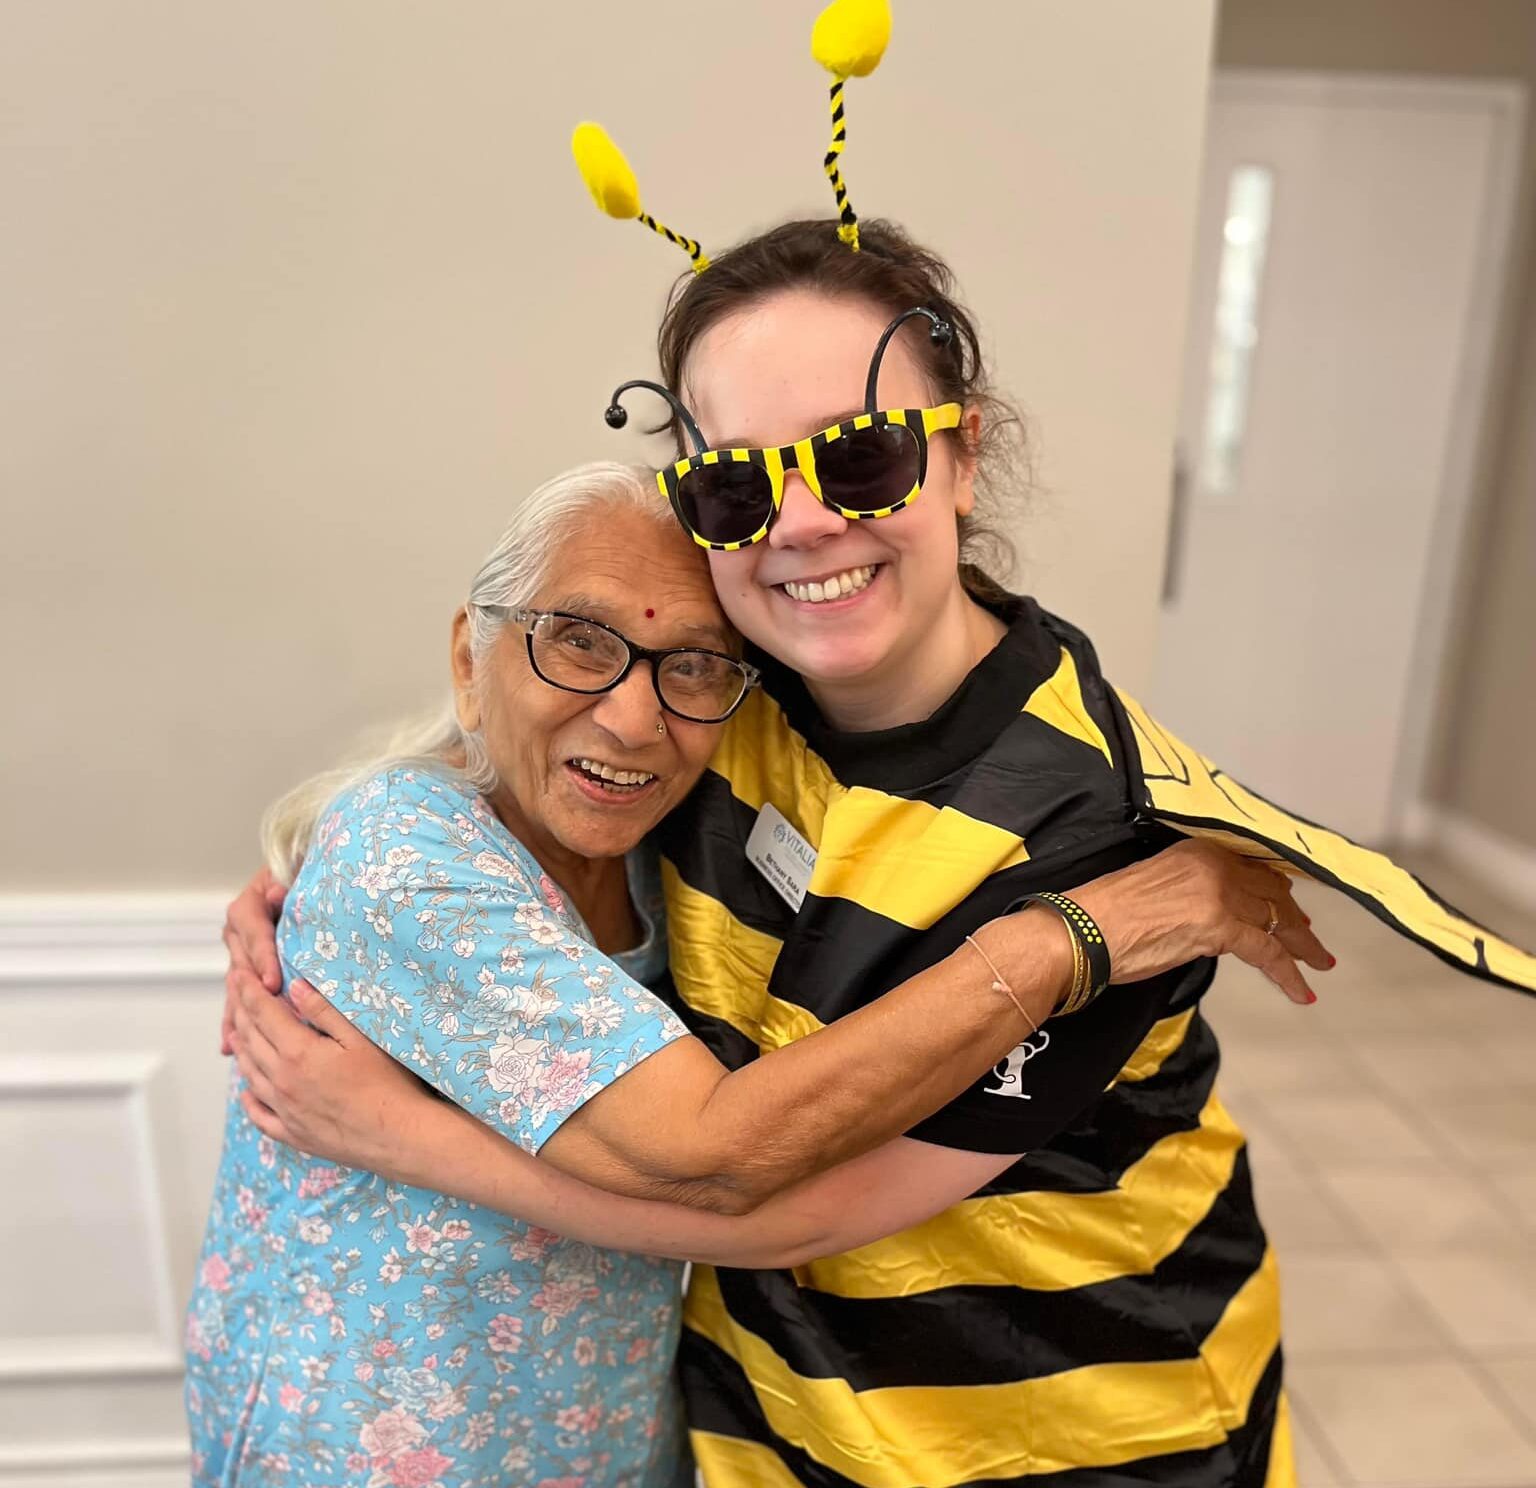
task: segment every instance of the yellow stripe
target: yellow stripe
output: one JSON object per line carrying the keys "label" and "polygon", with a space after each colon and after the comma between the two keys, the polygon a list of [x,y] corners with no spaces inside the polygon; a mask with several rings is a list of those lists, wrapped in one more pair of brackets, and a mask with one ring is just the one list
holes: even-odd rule
{"label": "yellow stripe", "polygon": [[1183,1013],[1160,1020],[1152,1026],[1141,1043],[1111,1084],[1145,1080],[1156,1073],[1167,1059],[1181,1047],[1187,1035],[1195,1011],[1191,1009]]}
{"label": "yellow stripe", "polygon": [[688,1324],[736,1359],[751,1381],[763,1415],[774,1433],[866,1488],[951,1488],[978,1478],[1018,1476],[1113,1464],[1216,1445],[1245,1420],[1254,1387],[1279,1340],[1279,1296],[1274,1255],[1267,1252],[1262,1264],[1234,1297],[1195,1359],[1088,1366],[1037,1379],[999,1385],[889,1388],[855,1392],[844,1379],[804,1378],[791,1370],[763,1339],[736,1324],[727,1312],[713,1268],[696,1268],[690,1288]]}
{"label": "yellow stripe", "polygon": [[[1411,932],[1474,970],[1477,964],[1476,940],[1482,940],[1488,970],[1512,982],[1536,991],[1536,957],[1437,903],[1410,875],[1385,856],[1324,828],[1303,822],[1258,797],[1225,774],[1217,781],[1212,763],[1162,729],[1130,697],[1119,694],[1135,729],[1153,810],[1227,823],[1235,835],[1218,839],[1252,856],[1265,856],[1276,843],[1316,865],[1358,895],[1377,903]],[[1213,836],[1210,831],[1175,821],[1170,824],[1192,835]]]}
{"label": "yellow stripe", "polygon": [[818,857],[809,888],[819,896],[852,900],[866,909],[915,929],[926,929],[970,896],[989,875],[1028,860],[1028,853],[1018,835],[950,808],[938,809],[923,801],[904,799],[856,786],[837,798],[826,813],[817,847]]}
{"label": "yellow stripe", "polygon": [[669,861],[662,860],[662,877],[668,912],[672,970],[679,994],[692,1009],[730,1024],[766,1052],[821,1030],[823,1023],[805,1008],[771,995],[766,989],[782,944],[775,938],[739,923],[720,902],[685,883]]}
{"label": "yellow stripe", "polygon": [[971,1198],[900,1234],[795,1268],[800,1285],[839,1296],[866,1299],[909,1296],[957,1286],[1006,1286],[1038,1291],[1063,1291],[1120,1278],[1146,1275],[1179,1249],[1229,1183],[1243,1136],[1214,1093],[1202,1111],[1199,1128],[1166,1136],[1125,1172],[1117,1189],[1088,1194],[1036,1192]]}
{"label": "yellow stripe", "polygon": [[760,689],[754,691],[726,726],[710,767],[726,779],[734,796],[755,811],[771,800],[808,842],[817,844],[829,801],[847,792],[824,763],[789,724],[779,706]]}
{"label": "yellow stripe", "polygon": [[690,1433],[695,1458],[707,1488],[805,1488],[772,1449],[759,1443],[709,1432],[695,1430]]}
{"label": "yellow stripe", "polygon": [[1023,711],[1047,723],[1073,738],[1089,744],[1100,751],[1112,765],[1113,759],[1104,735],[1084,703],[1075,662],[1067,649],[1062,647],[1060,664],[1052,677],[1038,687],[1025,704]]}
{"label": "yellow stripe", "polygon": [[1278,1402],[1276,1419],[1271,1440],[1271,1448],[1264,1488],[1298,1488],[1295,1466],[1288,1400],[1282,1391]]}

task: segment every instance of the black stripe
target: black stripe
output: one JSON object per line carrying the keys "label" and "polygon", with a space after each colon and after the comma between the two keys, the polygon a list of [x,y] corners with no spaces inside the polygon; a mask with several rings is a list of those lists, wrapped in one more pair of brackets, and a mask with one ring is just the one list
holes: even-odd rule
{"label": "black stripe", "polygon": [[[1282,1377],[1282,1354],[1275,1350],[1255,1390],[1246,1422],[1224,1442],[1207,1449],[1149,1457],[1111,1466],[1085,1466],[1047,1474],[971,1480],[970,1488],[1264,1488]],[[769,1427],[738,1363],[706,1338],[684,1328],[679,1363],[690,1427],[696,1430],[757,1443],[771,1449],[806,1488],[861,1488],[852,1480],[809,1457],[802,1449],[782,1439]]]}
{"label": "black stripe", "polygon": [[1004,1286],[956,1286],[901,1297],[847,1298],[798,1286],[791,1271],[718,1271],[727,1311],[739,1325],[764,1339],[795,1373],[807,1378],[845,1379],[855,1390],[946,1385],[998,1385],[1039,1378],[1090,1365],[1192,1359],[1231,1301],[1261,1265],[1267,1245],[1253,1202],[1246,1162],[1240,1159],[1231,1181],[1175,1253],[1146,1275],[1121,1277],[1066,1290],[1033,1290]]}

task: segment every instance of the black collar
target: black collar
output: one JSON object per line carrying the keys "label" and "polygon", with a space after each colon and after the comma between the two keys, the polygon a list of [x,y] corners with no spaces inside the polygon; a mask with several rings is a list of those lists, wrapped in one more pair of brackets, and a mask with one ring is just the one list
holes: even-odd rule
{"label": "black collar", "polygon": [[763,685],[790,722],[845,786],[863,785],[900,793],[920,790],[967,766],[990,747],[1021,710],[1034,689],[1054,675],[1060,660],[1060,640],[1050,632],[1044,611],[1030,598],[1015,598],[989,607],[1009,628],[997,645],[975,666],[952,695],[925,720],[873,732],[840,732],[826,723],[800,676],[754,648],[751,660],[763,670]]}

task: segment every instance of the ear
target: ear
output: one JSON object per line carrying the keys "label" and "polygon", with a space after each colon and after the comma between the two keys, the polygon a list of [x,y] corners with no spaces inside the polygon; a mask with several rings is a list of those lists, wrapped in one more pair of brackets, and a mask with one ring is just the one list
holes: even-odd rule
{"label": "ear", "polygon": [[481,724],[481,714],[478,690],[475,685],[474,668],[470,644],[470,622],[467,607],[461,607],[454,617],[451,641],[451,670],[453,679],[455,710],[460,727],[469,733],[478,730]]}
{"label": "ear", "polygon": [[975,450],[979,447],[982,427],[982,412],[979,406],[971,405],[965,408],[955,433],[958,437],[949,444],[954,453],[956,475],[955,482],[955,512],[958,517],[969,516],[975,508],[976,498],[974,485],[977,465]]}

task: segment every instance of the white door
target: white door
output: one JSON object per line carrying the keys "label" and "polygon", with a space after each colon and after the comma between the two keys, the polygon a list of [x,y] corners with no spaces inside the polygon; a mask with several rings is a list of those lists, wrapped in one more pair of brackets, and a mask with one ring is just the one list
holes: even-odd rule
{"label": "white door", "polygon": [[1181,414],[1180,461],[1153,709],[1170,728],[1261,794],[1367,841],[1387,839],[1422,748],[1466,490],[1507,215],[1508,143],[1521,101],[1508,87],[1253,73],[1217,74],[1212,95]]}

